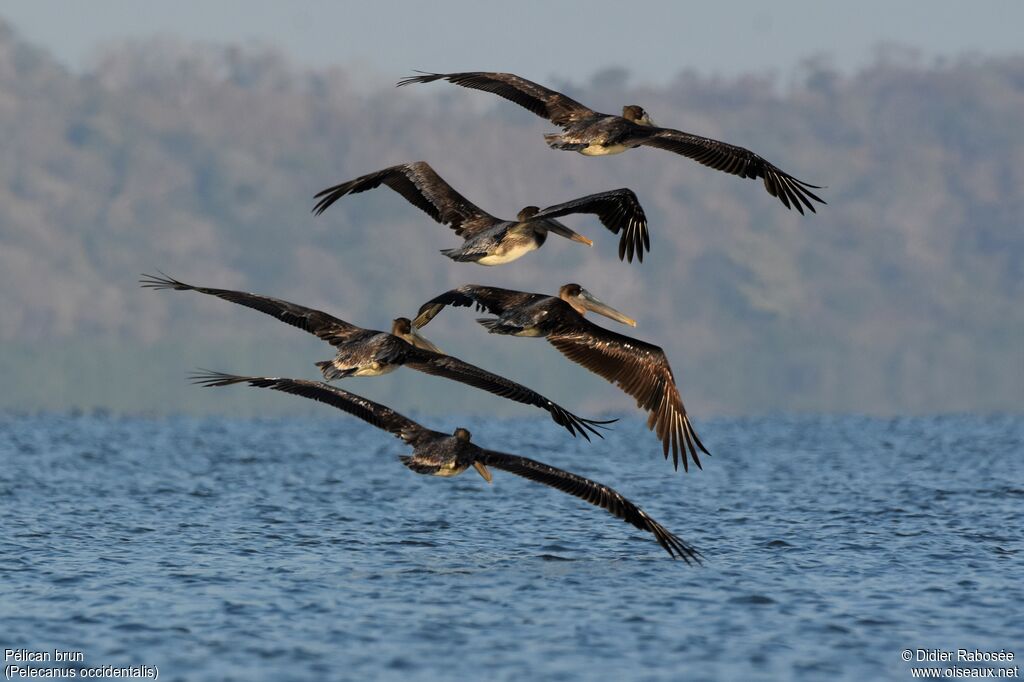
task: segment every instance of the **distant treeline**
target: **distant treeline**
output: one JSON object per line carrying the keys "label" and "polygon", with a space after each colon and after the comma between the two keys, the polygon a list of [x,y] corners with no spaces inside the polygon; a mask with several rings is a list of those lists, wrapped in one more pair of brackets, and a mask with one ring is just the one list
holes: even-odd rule
{"label": "distant treeline", "polygon": [[[813,61],[784,82],[764,75],[725,80],[684,71],[664,89],[633,85],[626,71],[605,70],[586,83],[568,83],[548,74],[527,74],[605,112],[639,102],[658,123],[748,146],[802,180],[823,185],[827,205],[808,218],[786,210],[758,184],[717,173],[668,152],[643,149],[603,160],[550,151],[540,137],[552,126],[509,103],[442,83],[405,88],[357,82],[344,69],[306,70],[269,51],[176,44],[129,44],[108,50],[87,73],[72,73],[0,25],[0,370],[5,375],[0,408],[27,410],[101,407],[135,412],[308,410],[299,400],[190,388],[183,377],[195,364],[235,372],[316,375],[312,362],[330,357],[330,349],[263,315],[193,293],[142,291],[136,277],[159,269],[192,283],[258,291],[328,310],[357,324],[380,329],[444,289],[471,282],[550,292],[574,280],[639,320],[635,335],[666,347],[685,401],[698,422],[705,415],[796,411],[891,413],[1022,410],[1024,400],[1024,57],[923,64],[888,56],[850,76]],[[391,164],[426,159],[460,191],[497,216],[513,216],[525,204],[549,205],[588,193],[625,186],[635,189],[648,214],[653,251],[641,266],[617,261],[617,238],[581,216],[566,221],[595,241],[593,248],[559,239],[509,266],[487,268],[453,263],[436,252],[457,242],[455,236],[386,189],[344,199],[314,219],[312,194],[324,187]],[[627,397],[563,359],[542,341],[488,337],[465,309],[445,311],[426,331],[444,349],[528,383],[582,414],[631,407]],[[358,387],[403,409],[501,411],[508,406],[453,384],[399,373]]]}

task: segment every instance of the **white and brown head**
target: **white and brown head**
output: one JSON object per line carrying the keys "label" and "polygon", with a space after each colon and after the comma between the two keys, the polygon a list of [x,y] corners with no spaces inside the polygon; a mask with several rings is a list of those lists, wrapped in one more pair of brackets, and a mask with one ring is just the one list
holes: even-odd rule
{"label": "white and brown head", "polygon": [[638,125],[653,126],[655,125],[645,110],[641,107],[637,105],[628,105],[623,108],[622,117]]}

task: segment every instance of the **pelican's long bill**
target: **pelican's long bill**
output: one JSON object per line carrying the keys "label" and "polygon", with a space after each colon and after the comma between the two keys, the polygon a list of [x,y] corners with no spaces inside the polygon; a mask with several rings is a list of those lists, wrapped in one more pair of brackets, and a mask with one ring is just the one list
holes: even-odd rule
{"label": "pelican's long bill", "polygon": [[416,328],[411,326],[408,335],[412,339],[411,344],[417,347],[428,350],[442,355],[446,355],[441,349],[423,336]]}
{"label": "pelican's long bill", "polygon": [[609,318],[632,327],[637,327],[636,321],[599,300],[595,296],[585,289],[582,289],[577,297],[578,304],[585,309]]}
{"label": "pelican's long bill", "polygon": [[577,233],[558,221],[553,220],[549,220],[545,222],[548,230],[553,233],[571,240],[585,244],[588,246],[593,246],[592,240],[581,234]]}
{"label": "pelican's long bill", "polygon": [[478,473],[482,476],[487,483],[492,483],[492,475],[489,470],[482,462],[478,461],[474,461],[473,466]]}

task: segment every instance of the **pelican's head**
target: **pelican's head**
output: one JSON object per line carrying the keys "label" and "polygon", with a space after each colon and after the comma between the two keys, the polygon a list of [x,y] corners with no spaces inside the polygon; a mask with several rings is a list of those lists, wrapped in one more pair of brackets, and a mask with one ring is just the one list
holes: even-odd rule
{"label": "pelican's head", "polygon": [[653,126],[655,125],[645,110],[641,107],[637,105],[628,105],[623,108],[622,117],[638,125]]}
{"label": "pelican's head", "polygon": [[527,206],[521,209],[517,215],[517,220],[520,222],[525,222],[529,220],[540,211],[540,208],[536,206]]}
{"label": "pelican's head", "polygon": [[401,337],[410,334],[412,330],[411,320],[408,318],[400,317],[393,320],[391,333],[396,336],[400,336]]}
{"label": "pelican's head", "polygon": [[562,286],[559,291],[559,297],[566,302],[582,315],[589,311],[597,313],[624,324],[635,327],[636,321],[602,302],[577,283],[570,283]]}
{"label": "pelican's head", "polygon": [[[488,483],[492,483],[492,474],[484,463],[474,458],[472,462],[473,467]],[[471,438],[471,434],[469,430],[462,427],[457,427],[453,433],[454,437],[461,443],[469,443]]]}
{"label": "pelican's head", "polygon": [[391,334],[400,338],[412,345],[419,348],[441,354],[443,354],[443,351],[420,334],[418,330],[413,326],[409,318],[400,317],[393,320]]}

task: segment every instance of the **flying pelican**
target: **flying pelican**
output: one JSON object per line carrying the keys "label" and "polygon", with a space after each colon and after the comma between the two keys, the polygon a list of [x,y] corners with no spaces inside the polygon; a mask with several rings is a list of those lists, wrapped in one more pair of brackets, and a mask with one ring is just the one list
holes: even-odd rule
{"label": "flying pelican", "polygon": [[403,196],[438,222],[449,226],[466,241],[458,248],[441,250],[443,254],[457,262],[471,262],[488,266],[508,263],[543,245],[549,232],[591,246],[592,241],[553,219],[575,213],[595,213],[604,225],[615,234],[622,232],[619,247],[619,259],[631,261],[635,252],[642,263],[644,251],[650,249],[645,215],[634,192],[626,188],[597,193],[542,209],[530,205],[522,209],[515,220],[501,220],[482,210],[457,192],[424,161],[419,161],[390,167],[323,190],[315,196],[320,200],[313,210],[318,216],[342,196],[370,190],[384,184]]}
{"label": "flying pelican", "polygon": [[399,457],[402,463],[416,473],[445,477],[456,476],[472,466],[489,484],[492,480],[490,466],[555,488],[602,508],[639,529],[653,534],[656,540],[672,557],[699,563],[699,552],[663,527],[645,512],[612,488],[588,479],[528,458],[484,449],[471,442],[471,434],[467,429],[458,428],[450,435],[428,429],[389,408],[325,383],[274,377],[246,377],[216,372],[202,371],[193,376],[195,383],[210,387],[247,383],[251,386],[271,389],[319,401],[340,409],[398,437],[413,448],[413,455]]}
{"label": "flying pelican", "polygon": [[667,150],[690,158],[706,166],[745,178],[763,178],[765,188],[788,208],[795,208],[803,215],[803,207],[816,212],[811,200],[826,203],[811,191],[820,187],[796,179],[748,149],[673,129],[657,127],[640,105],[623,106],[622,117],[596,112],[564,95],[510,73],[480,72],[443,73],[424,73],[399,80],[398,86],[416,83],[427,83],[442,79],[463,87],[487,91],[509,100],[554,123],[564,129],[562,134],[546,134],[545,139],[551,148],[578,152],[591,157],[617,154],[638,146],[648,146]]}
{"label": "flying pelican", "polygon": [[684,471],[688,470],[687,451],[697,467],[701,468],[698,450],[710,455],[693,429],[678,391],[673,374],[663,350],[659,347],[609,330],[592,323],[583,316],[588,310],[634,327],[635,321],[600,301],[578,284],[571,283],[561,286],[558,297],[476,285],[467,285],[448,291],[423,304],[413,322],[413,327],[422,328],[447,305],[476,307],[499,317],[477,319],[491,333],[533,337],[542,336],[566,357],[613,383],[637,400],[637,406],[649,412],[648,428],[654,430],[661,441],[666,460],[671,447],[674,467],[678,469],[681,448]]}
{"label": "flying pelican", "polygon": [[143,287],[155,289],[192,290],[255,309],[308,332],[337,347],[335,359],[316,363],[327,381],[353,376],[378,376],[391,372],[403,365],[418,371],[460,382],[517,402],[542,408],[549,412],[553,420],[574,435],[580,434],[589,441],[588,431],[601,435],[594,427],[611,423],[580,418],[543,396],[515,382],[440,352],[435,346],[420,335],[407,318],[396,318],[389,333],[360,328],[323,312],[281,300],[246,292],[195,286],[164,276],[143,275],[140,282]]}

